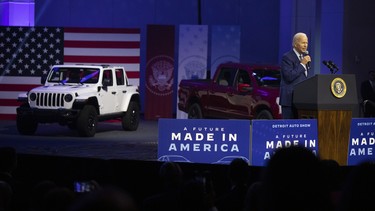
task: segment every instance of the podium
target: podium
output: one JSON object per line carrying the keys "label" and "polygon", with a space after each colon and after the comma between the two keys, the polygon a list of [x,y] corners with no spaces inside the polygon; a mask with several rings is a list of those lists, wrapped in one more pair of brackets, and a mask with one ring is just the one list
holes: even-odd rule
{"label": "podium", "polygon": [[318,153],[321,159],[331,159],[335,160],[341,165],[347,165],[350,128],[353,110],[358,103],[355,76],[351,74],[331,75],[318,74],[296,85],[293,94],[293,101],[298,113],[298,118],[316,118],[318,126]]}

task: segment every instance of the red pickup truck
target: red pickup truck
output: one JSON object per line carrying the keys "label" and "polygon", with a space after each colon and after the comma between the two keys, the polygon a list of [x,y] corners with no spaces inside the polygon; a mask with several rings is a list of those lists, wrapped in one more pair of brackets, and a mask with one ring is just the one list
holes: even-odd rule
{"label": "red pickup truck", "polygon": [[230,62],[219,65],[212,80],[210,79],[199,79],[181,80],[178,91],[178,109],[188,114],[188,118],[209,118],[232,119],[281,119],[281,108],[278,103],[279,99],[280,73],[280,67],[276,66],[262,65],[254,65],[235,63]]}

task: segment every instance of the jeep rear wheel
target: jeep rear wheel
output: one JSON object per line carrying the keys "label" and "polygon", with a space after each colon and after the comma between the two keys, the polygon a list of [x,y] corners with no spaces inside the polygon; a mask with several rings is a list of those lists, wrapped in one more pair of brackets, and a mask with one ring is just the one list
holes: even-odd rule
{"label": "jeep rear wheel", "polygon": [[98,120],[97,117],[97,113],[95,107],[91,105],[86,105],[82,110],[79,115],[78,120],[77,118],[76,124],[78,132],[81,136],[88,137],[92,137],[95,135],[96,131],[97,124]]}
{"label": "jeep rear wheel", "polygon": [[137,130],[139,124],[140,118],[140,109],[138,103],[131,101],[129,104],[128,109],[124,116],[122,118],[122,125],[123,129],[129,131],[133,131]]}
{"label": "jeep rear wheel", "polygon": [[273,117],[271,113],[267,110],[262,110],[256,115],[256,119],[273,119]]}
{"label": "jeep rear wheel", "polygon": [[17,116],[16,122],[17,128],[19,133],[23,135],[33,135],[36,131],[38,126],[38,122],[34,120],[30,117]]}
{"label": "jeep rear wheel", "polygon": [[199,104],[197,103],[195,103],[189,108],[188,113],[188,119],[202,119],[203,117],[202,111]]}

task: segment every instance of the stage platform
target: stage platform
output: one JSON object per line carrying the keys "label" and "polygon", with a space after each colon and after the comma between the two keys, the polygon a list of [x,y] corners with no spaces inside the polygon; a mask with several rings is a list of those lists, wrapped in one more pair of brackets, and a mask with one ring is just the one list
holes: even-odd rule
{"label": "stage platform", "polygon": [[11,120],[2,120],[0,123],[0,138],[1,136],[0,146],[11,146],[15,148],[19,154],[58,156],[91,158],[110,159],[143,160],[141,161],[157,161],[158,121],[151,121],[141,120],[137,131],[123,131],[120,122],[99,122],[97,132],[94,137],[87,138],[78,136],[77,132],[66,127],[55,124],[40,124],[35,135],[31,136],[24,136],[19,134],[16,127],[16,122]]}

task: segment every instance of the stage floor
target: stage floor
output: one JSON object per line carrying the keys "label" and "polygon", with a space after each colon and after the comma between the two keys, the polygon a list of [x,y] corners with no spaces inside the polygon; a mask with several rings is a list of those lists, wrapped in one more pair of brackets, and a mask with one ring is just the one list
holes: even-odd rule
{"label": "stage floor", "polygon": [[11,146],[15,148],[18,154],[27,154],[48,155],[91,158],[110,159],[142,160],[145,161],[157,161],[157,155],[158,127],[158,121],[151,121],[141,120],[137,131],[123,131],[120,122],[99,122],[97,132],[95,136],[90,138],[79,137],[76,131],[72,130],[65,126],[61,126],[57,124],[40,124],[35,135],[31,136],[24,136],[19,134],[16,127],[16,122],[11,120],[0,120],[0,146]]}

